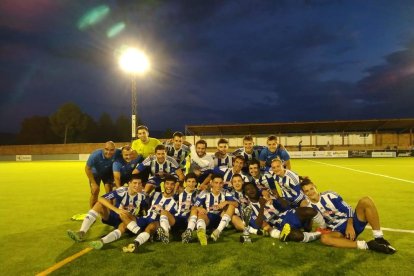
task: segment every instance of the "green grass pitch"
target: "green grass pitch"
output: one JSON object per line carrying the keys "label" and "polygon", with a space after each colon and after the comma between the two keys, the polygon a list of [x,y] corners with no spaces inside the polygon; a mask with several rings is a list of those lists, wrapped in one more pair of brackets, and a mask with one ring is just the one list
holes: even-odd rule
{"label": "green grass pitch", "polygon": [[[230,275],[326,275],[330,274],[347,275],[414,275],[414,233],[384,231],[385,236],[398,251],[395,255],[386,255],[368,251],[331,248],[324,246],[318,241],[309,244],[291,243],[283,243],[270,238],[253,237],[253,244],[243,245],[238,242],[240,234],[231,229],[224,232],[217,243],[210,243],[204,248],[197,243],[183,244],[176,240],[167,245],[155,242],[145,244],[137,254],[124,254],[120,248],[130,242],[132,238],[124,238],[97,251],[92,251],[55,271],[53,275]],[[0,259],[1,275],[32,275],[40,272],[87,247],[87,243],[73,243],[66,235],[67,228],[77,230],[80,226],[80,222],[70,220],[71,216],[77,213],[85,213],[88,209],[89,187],[83,170],[84,162],[1,162],[0,225]],[[317,184],[320,191],[333,190],[341,194],[348,203],[355,207],[357,200],[366,194],[373,198],[379,211],[382,227],[397,229],[414,230],[414,158],[395,158],[393,159],[332,159],[292,160],[293,170],[302,175],[307,175]],[[112,229],[98,221],[92,228],[88,236],[88,240],[95,240]],[[359,238],[367,240],[372,239],[372,230],[366,229]]]}

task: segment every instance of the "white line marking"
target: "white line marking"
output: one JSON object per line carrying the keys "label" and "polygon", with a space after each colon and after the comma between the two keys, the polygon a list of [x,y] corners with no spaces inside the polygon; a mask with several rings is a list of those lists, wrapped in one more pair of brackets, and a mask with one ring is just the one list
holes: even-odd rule
{"label": "white line marking", "polygon": [[[411,233],[414,234],[414,230],[397,229],[389,228],[381,227],[381,230],[393,232]],[[367,225],[366,228],[372,229],[370,225]]]}
{"label": "white line marking", "polygon": [[414,181],[398,178],[386,175],[373,173],[371,172],[360,170],[350,168],[342,166],[336,165],[331,164],[318,161],[310,160],[305,160],[307,161],[321,164],[325,165],[349,170],[361,173],[373,175],[382,177],[396,180],[404,182],[413,183],[414,185]]}

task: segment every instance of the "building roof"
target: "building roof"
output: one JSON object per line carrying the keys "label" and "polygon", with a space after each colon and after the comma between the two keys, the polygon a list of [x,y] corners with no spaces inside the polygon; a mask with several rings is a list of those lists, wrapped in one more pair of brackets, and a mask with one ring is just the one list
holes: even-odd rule
{"label": "building roof", "polygon": [[414,127],[414,118],[409,118],[405,119],[389,119],[367,120],[328,121],[300,122],[279,123],[241,124],[229,124],[207,125],[186,125],[186,135],[195,135],[199,136],[206,135],[232,135],[265,134],[300,133],[335,133],[342,132],[346,133],[353,132],[395,132],[400,133],[413,131]]}

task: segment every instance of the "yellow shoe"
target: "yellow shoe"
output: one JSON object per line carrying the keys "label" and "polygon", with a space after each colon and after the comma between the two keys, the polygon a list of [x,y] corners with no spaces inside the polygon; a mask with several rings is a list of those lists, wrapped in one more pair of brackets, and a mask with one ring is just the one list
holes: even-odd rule
{"label": "yellow shoe", "polygon": [[286,241],[287,238],[291,231],[291,229],[290,224],[286,223],[283,228],[280,234],[279,240],[280,239],[282,241]]}
{"label": "yellow shoe", "polygon": [[207,236],[205,230],[206,229],[198,229],[197,232],[197,236],[200,242],[200,243],[202,246],[206,246],[207,244]]}
{"label": "yellow shoe", "polygon": [[72,215],[71,220],[79,221],[83,221],[87,215],[88,214],[77,214],[73,216]]}

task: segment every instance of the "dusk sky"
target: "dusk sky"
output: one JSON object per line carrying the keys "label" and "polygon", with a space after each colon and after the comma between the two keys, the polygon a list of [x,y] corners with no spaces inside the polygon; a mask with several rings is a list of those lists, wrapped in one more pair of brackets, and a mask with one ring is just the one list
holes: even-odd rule
{"label": "dusk sky", "polygon": [[[161,130],[168,128],[183,130],[185,125],[204,124],[252,123],[391,118],[414,118],[414,1],[366,0],[251,1],[243,0],[228,1],[190,0],[185,1],[137,0],[100,1],[52,0],[0,0],[0,132],[19,132],[22,119],[36,115],[49,116],[65,103],[72,102],[96,119],[104,112],[111,114],[113,119],[122,114],[130,117],[130,77],[118,67],[117,54],[124,45],[136,46],[144,50],[150,58],[153,69],[146,75],[138,78],[138,114],[150,129]],[[125,26],[117,33],[108,34],[113,26]],[[89,21],[91,14],[100,15]]]}

